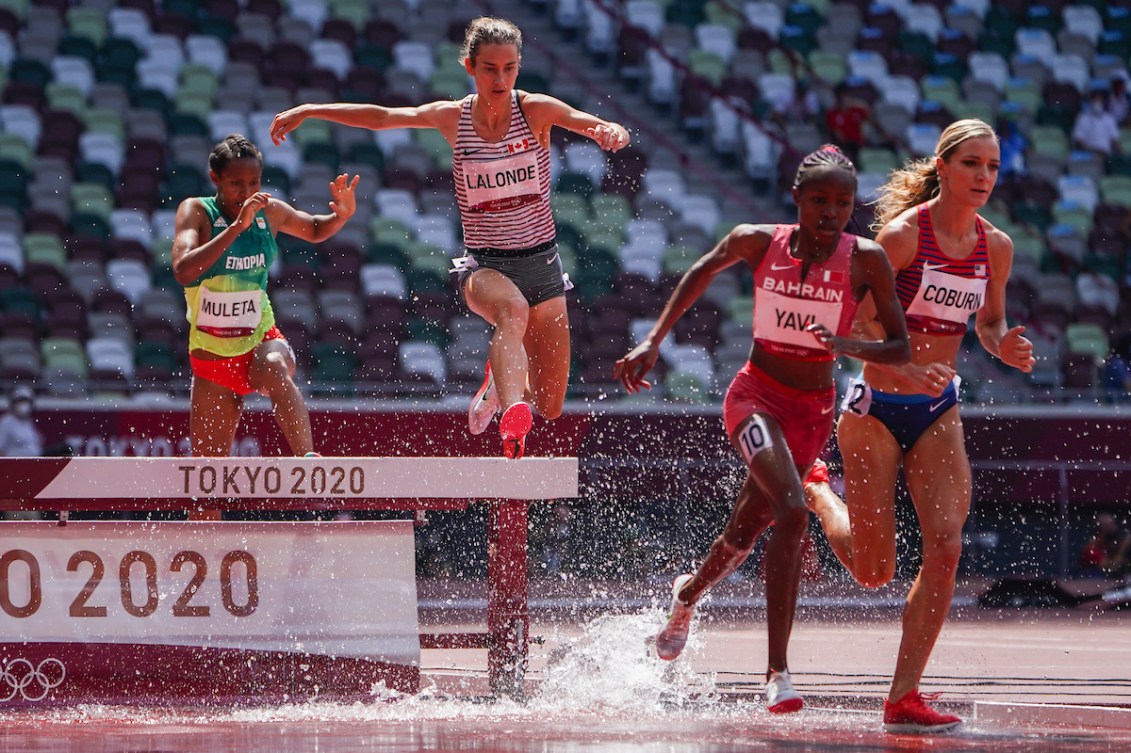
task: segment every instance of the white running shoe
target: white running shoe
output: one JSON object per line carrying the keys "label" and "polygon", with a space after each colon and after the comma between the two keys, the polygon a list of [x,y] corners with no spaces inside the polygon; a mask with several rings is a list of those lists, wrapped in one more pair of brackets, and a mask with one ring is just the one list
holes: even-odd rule
{"label": "white running shoe", "polygon": [[693,579],[693,574],[682,574],[673,581],[671,605],[667,623],[655,639],[656,652],[660,659],[671,661],[677,658],[685,647],[689,635],[690,625],[694,612],[694,605],[687,605],[677,598],[683,587]]}
{"label": "white running shoe", "polygon": [[767,710],[772,713],[793,713],[801,710],[804,703],[802,698],[793,687],[788,671],[777,672],[773,671],[770,675],[765,687]]}
{"label": "white running shoe", "polygon": [[500,409],[500,401],[495,385],[489,361],[486,366],[484,381],[471,402],[468,412],[469,432],[473,435],[479,435],[485,431]]}

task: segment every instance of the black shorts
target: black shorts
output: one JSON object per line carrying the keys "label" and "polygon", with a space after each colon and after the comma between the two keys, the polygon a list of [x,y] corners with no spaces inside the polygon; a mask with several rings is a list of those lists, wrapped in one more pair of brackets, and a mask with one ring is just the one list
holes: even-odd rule
{"label": "black shorts", "polygon": [[548,248],[537,248],[526,254],[500,256],[469,249],[464,256],[453,260],[453,272],[457,277],[457,288],[461,297],[465,296],[465,283],[478,268],[495,269],[512,281],[525,298],[530,307],[565,294],[572,286],[564,272],[556,244],[550,244]]}

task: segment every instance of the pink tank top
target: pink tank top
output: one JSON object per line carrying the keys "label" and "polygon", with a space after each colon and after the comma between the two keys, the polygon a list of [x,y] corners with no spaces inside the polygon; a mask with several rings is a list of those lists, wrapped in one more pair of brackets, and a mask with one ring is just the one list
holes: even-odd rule
{"label": "pink tank top", "polygon": [[764,258],[754,274],[754,311],[753,332],[754,340],[760,347],[773,354],[800,360],[819,361],[834,360],[834,355],[816,343],[814,336],[805,329],[811,324],[820,323],[839,337],[849,335],[858,304],[851,290],[851,263],[857,239],[855,235],[843,233],[832,256],[823,263],[810,265],[806,280],[801,280],[802,262],[790,255],[789,242],[798,225],[777,225]]}

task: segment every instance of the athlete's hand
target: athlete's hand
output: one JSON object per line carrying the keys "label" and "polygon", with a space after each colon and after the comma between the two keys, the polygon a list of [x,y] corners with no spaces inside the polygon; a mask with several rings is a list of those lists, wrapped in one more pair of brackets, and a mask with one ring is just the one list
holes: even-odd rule
{"label": "athlete's hand", "polygon": [[1008,330],[999,343],[999,357],[1005,363],[1026,373],[1032,372],[1036,360],[1033,354],[1033,343],[1022,335],[1026,329],[1024,326],[1017,326]]}
{"label": "athlete's hand", "polygon": [[586,135],[595,141],[603,150],[615,152],[626,146],[630,143],[631,137],[625,128],[618,123],[608,123],[592,127],[586,130]]}
{"label": "athlete's hand", "polygon": [[356,208],[355,189],[359,181],[360,175],[355,175],[350,182],[348,174],[342,174],[329,184],[332,199],[329,204],[331,211],[341,219],[346,220],[353,216]]}
{"label": "athlete's hand", "polygon": [[919,391],[935,397],[939,396],[953,380],[957,373],[953,368],[946,364],[937,362],[933,362],[926,365],[909,364],[903,368],[903,372]]}
{"label": "athlete's hand", "polygon": [[239,213],[233,224],[239,228],[240,232],[247,229],[252,223],[256,214],[260,211],[266,208],[270,200],[270,195],[264,192],[257,192],[246,199],[241,206]]}
{"label": "athlete's hand", "polygon": [[820,346],[834,354],[838,352],[836,342],[837,338],[827,327],[819,323],[814,323],[805,327],[806,331],[812,333]]}
{"label": "athlete's hand", "polygon": [[302,123],[305,118],[301,106],[297,106],[289,109],[277,114],[270,125],[269,130],[269,134],[272,141],[276,146],[286,140],[286,135],[295,130]]}
{"label": "athlete's hand", "polygon": [[643,377],[657,362],[659,355],[659,349],[649,341],[644,341],[615,363],[613,371],[614,378],[620,381],[629,393],[635,393],[642,389],[650,389],[653,385]]}

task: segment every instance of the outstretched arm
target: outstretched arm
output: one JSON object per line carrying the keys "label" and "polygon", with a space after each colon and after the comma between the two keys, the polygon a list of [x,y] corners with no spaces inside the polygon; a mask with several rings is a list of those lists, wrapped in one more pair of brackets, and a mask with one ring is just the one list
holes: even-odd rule
{"label": "outstretched arm", "polygon": [[342,174],[329,184],[331,196],[329,206],[332,213],[324,215],[312,215],[304,211],[298,210],[284,202],[272,199],[269,209],[269,217],[273,227],[282,232],[312,243],[320,243],[335,235],[354,214],[356,207],[355,192],[360,176],[355,175],[351,181],[348,175]]}
{"label": "outstretched arm", "polygon": [[378,130],[401,128],[434,128],[440,130],[450,142],[454,140],[459,113],[460,103],[453,101],[439,101],[414,107],[386,107],[374,104],[339,103],[299,105],[277,114],[270,125],[269,132],[273,143],[277,145],[286,140],[286,135],[298,128],[306,119],[321,119],[347,126]]}
{"label": "outstretched arm", "polygon": [[658,360],[660,344],[679,318],[704,292],[718,273],[742,259],[755,266],[765,252],[772,234],[772,228],[768,233],[765,226],[743,225],[736,227],[710,251],[696,261],[680,280],[647,337],[627,354],[616,362],[613,374],[630,393],[652,386],[644,377]]}
{"label": "outstretched arm", "polygon": [[628,145],[632,139],[626,128],[619,123],[602,119],[586,112],[579,110],[560,100],[548,95],[531,93],[522,98],[522,106],[535,133],[544,146],[548,146],[550,129],[555,125],[575,133],[587,136],[597,143],[602,149],[615,152]]}

